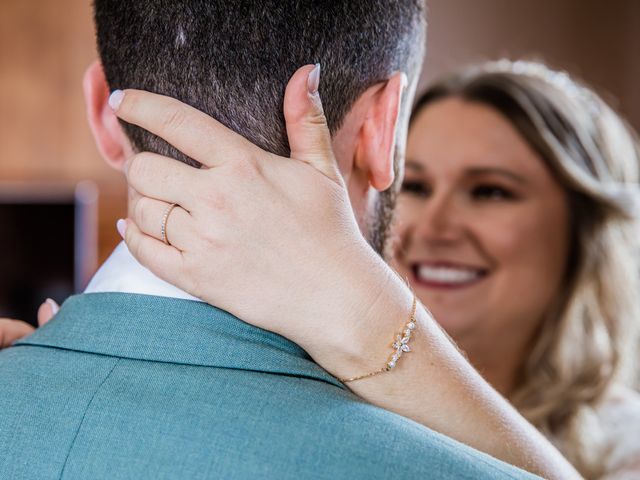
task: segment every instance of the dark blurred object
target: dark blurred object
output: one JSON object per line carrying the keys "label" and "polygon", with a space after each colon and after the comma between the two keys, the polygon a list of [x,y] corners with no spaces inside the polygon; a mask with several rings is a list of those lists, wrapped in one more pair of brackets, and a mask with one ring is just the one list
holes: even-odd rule
{"label": "dark blurred object", "polygon": [[0,184],[0,317],[21,319],[35,325],[37,308],[47,298],[52,298],[60,304],[70,295],[83,290],[97,266],[97,189],[92,182],[83,182],[75,186],[20,184]]}

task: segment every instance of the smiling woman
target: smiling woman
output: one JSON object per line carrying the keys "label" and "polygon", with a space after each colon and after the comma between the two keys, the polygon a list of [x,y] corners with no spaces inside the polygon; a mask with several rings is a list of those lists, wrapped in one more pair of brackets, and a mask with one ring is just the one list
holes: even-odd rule
{"label": "smiling woman", "polygon": [[407,152],[406,172],[398,207],[398,245],[394,261],[399,272],[407,276],[419,296],[476,367],[495,388],[512,401],[522,414],[548,436],[587,478],[622,478],[615,475],[637,475],[640,470],[640,396],[624,385],[632,376],[633,348],[637,345],[638,291],[637,224],[634,209],[638,192],[638,146],[634,133],[599,97],[567,76],[536,63],[502,61],[469,68],[433,85],[419,100],[413,114]]}
{"label": "smiling woman", "polygon": [[[414,285],[441,324],[472,357],[490,361],[485,352],[475,352],[498,334],[509,339],[500,355],[500,359],[509,358],[507,365],[520,363],[544,310],[561,286],[569,245],[569,216],[567,199],[564,189],[508,119],[487,104],[451,97],[436,102],[419,110],[415,117],[410,136],[406,174],[398,212],[405,246],[400,250],[399,270],[414,280]],[[492,384],[504,393],[511,392],[515,372],[494,368],[491,364],[476,364],[480,370],[492,372]],[[509,295],[514,292],[529,292],[525,295]]]}

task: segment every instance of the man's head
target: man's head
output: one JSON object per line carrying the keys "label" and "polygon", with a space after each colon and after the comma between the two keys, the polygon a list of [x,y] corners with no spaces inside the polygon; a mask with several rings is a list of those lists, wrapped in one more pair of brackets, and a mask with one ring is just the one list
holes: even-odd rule
{"label": "man's head", "polygon": [[[379,220],[375,214],[366,222],[366,215],[390,202],[371,193],[376,190],[386,190],[393,181],[393,156],[379,152],[393,152],[394,140],[402,153],[406,136],[406,120],[422,59],[424,40],[424,6],[422,0],[264,0],[258,3],[235,0],[182,0],[158,2],[154,0],[94,0],[98,48],[104,73],[98,64],[89,70],[85,83],[91,124],[103,155],[113,163],[119,163],[127,150],[126,145],[118,152],[118,143],[129,142],[131,149],[151,151],[196,164],[160,139],[132,125],[124,125],[125,136],[118,137],[116,123],[105,110],[108,90],[134,88],[172,96],[210,115],[266,150],[281,155],[289,153],[283,113],[284,90],[291,75],[302,65],[319,62],[322,66],[321,95],[339,163],[348,185],[354,208],[363,228]],[[411,85],[401,100],[400,72],[406,72]],[[377,237],[384,225],[379,225],[369,237]],[[383,241],[370,238],[374,244]],[[379,151],[371,146],[379,143]],[[392,188],[386,196],[393,197]]]}

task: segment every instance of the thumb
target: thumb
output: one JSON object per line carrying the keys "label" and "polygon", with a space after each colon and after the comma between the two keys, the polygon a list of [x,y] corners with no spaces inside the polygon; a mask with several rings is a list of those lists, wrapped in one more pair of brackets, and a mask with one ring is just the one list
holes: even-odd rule
{"label": "thumb", "polygon": [[45,324],[58,312],[59,308],[58,304],[52,299],[47,299],[39,308],[37,313],[38,321],[38,325],[42,326]]}
{"label": "thumb", "polygon": [[331,137],[318,90],[320,81],[320,64],[304,66],[296,71],[290,80],[285,91],[284,104],[284,113],[291,152],[291,158],[302,161],[309,164],[331,179],[338,182],[342,181],[333,152]]}

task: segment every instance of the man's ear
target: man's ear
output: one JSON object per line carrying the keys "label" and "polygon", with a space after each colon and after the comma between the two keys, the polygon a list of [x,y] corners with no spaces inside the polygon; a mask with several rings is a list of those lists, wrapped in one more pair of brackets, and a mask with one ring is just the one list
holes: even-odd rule
{"label": "man's ear", "polygon": [[384,191],[392,185],[394,178],[394,165],[396,137],[402,97],[407,85],[407,79],[404,73],[398,72],[379,88],[367,103],[368,107],[359,133],[358,146],[355,153],[355,167],[367,175],[371,186],[379,191]]}
{"label": "man's ear", "polygon": [[118,119],[108,103],[110,93],[101,62],[96,60],[86,70],[83,80],[83,88],[87,110],[88,121],[98,149],[102,156],[109,165],[116,169],[121,170],[126,160],[133,152],[129,141],[122,129]]}

